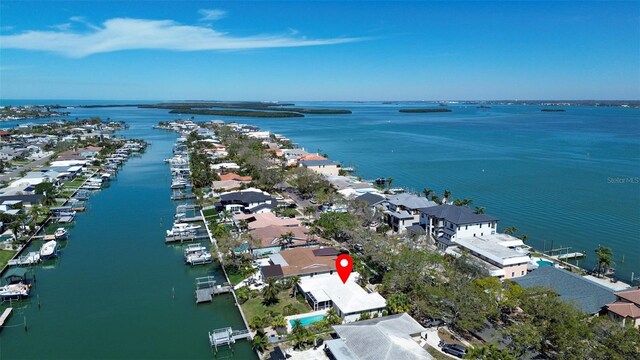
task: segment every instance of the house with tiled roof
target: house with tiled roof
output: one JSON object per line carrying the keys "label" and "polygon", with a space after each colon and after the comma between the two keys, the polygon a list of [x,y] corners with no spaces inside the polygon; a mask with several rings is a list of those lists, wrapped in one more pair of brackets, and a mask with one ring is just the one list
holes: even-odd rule
{"label": "house with tiled roof", "polygon": [[616,301],[606,305],[607,310],[610,317],[614,321],[619,322],[624,326],[632,326],[636,328],[640,328],[640,288],[635,288],[633,289],[620,291],[615,293]]}

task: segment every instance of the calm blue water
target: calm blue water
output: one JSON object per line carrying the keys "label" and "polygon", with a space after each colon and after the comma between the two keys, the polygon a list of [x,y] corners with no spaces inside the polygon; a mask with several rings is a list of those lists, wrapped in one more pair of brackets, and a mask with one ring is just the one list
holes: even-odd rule
{"label": "calm blue water", "polygon": [[[378,103],[322,102],[295,104],[301,106],[352,109],[354,114],[330,116],[308,115],[304,118],[284,119],[262,119],[197,116],[197,120],[223,119],[253,124],[289,137],[307,150],[328,153],[331,158],[357,167],[357,175],[367,179],[392,176],[394,185],[420,191],[425,187],[433,189],[441,196],[445,188],[451,190],[454,198],[473,198],[473,206],[484,206],[487,212],[500,218],[500,227],[515,226],[519,229],[518,235],[527,234],[529,244],[541,250],[569,246],[588,255],[579,265],[592,269],[595,265],[594,250],[599,244],[613,248],[618,276],[624,280],[640,273],[640,109],[596,107],[565,107],[566,113],[544,113],[539,106],[494,106],[490,109],[479,109],[472,105],[452,105],[452,113],[430,114],[400,114],[397,109],[418,104],[384,104]],[[102,116],[136,123],[142,134],[157,121],[175,118],[164,110],[125,108],[72,109],[72,116]],[[4,127],[14,126],[15,122],[0,125]]]}
{"label": "calm blue water", "polygon": [[[196,277],[212,275],[221,283],[225,279],[215,264],[188,268],[184,265],[182,249],[179,245],[169,246],[164,243],[165,230],[171,226],[176,204],[170,200],[170,172],[163,159],[169,157],[177,134],[150,128],[157,119],[153,114],[129,110],[113,111],[113,118],[126,120],[131,126],[117,135],[144,139],[152,143],[142,156],[130,159],[107,188],[91,196],[87,212],[79,214],[58,259],[34,268],[37,281],[30,298],[15,308],[8,325],[19,325],[25,317],[29,326],[27,333],[21,326],[2,329],[0,340],[0,359],[201,359],[214,357],[208,339],[208,331],[223,327],[244,328],[243,321],[231,295],[217,295],[211,303],[196,305],[194,295]],[[256,359],[249,342],[240,340],[230,349],[222,347],[216,359]]]}
{"label": "calm blue water", "polygon": [[[315,315],[313,316],[307,317],[296,319],[296,320],[300,320],[301,325],[306,326],[324,319],[324,315]],[[291,320],[289,322],[291,326],[294,326],[295,320]]]}

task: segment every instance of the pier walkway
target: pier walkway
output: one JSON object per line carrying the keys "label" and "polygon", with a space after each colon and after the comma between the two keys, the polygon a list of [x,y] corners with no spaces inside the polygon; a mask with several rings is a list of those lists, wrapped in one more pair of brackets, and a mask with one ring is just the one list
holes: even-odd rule
{"label": "pier walkway", "polygon": [[204,302],[211,302],[214,295],[228,293],[232,291],[232,287],[226,284],[224,285],[216,285],[216,282],[213,277],[209,276],[205,277],[196,278],[196,288],[195,292],[196,304]]}
{"label": "pier walkway", "polygon": [[12,312],[13,309],[10,307],[8,308],[6,308],[0,317],[0,328],[2,327]]}

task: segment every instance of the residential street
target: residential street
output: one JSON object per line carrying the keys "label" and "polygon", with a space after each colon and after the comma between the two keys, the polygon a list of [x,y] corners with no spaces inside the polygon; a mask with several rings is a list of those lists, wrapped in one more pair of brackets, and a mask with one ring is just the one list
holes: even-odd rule
{"label": "residential street", "polygon": [[34,168],[42,165],[48,162],[52,155],[49,155],[25,165],[17,169],[6,174],[0,175],[0,182],[5,182],[9,181],[13,178],[19,177],[22,171],[28,171]]}

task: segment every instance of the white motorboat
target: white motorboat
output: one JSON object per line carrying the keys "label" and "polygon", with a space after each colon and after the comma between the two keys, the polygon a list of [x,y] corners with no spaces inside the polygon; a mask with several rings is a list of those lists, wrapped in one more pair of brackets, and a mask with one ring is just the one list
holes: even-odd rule
{"label": "white motorboat", "polygon": [[177,179],[173,179],[171,185],[171,189],[181,189],[186,188],[187,182],[187,181],[181,178],[175,178]]}
{"label": "white motorboat", "polygon": [[212,257],[210,253],[207,248],[199,244],[194,244],[187,247],[184,252],[184,257],[185,263],[191,265],[206,264],[212,262]]}
{"label": "white motorboat", "polygon": [[30,285],[25,284],[21,283],[10,284],[0,287],[0,299],[20,298],[28,296],[30,291]]}
{"label": "white motorboat", "polygon": [[58,228],[54,233],[55,238],[58,240],[63,240],[67,239],[68,235],[68,233],[66,229],[62,228]]}
{"label": "white motorboat", "polygon": [[195,232],[202,226],[184,223],[175,223],[172,229],[171,230],[167,230],[167,236],[179,236],[195,234]]}
{"label": "white motorboat", "polygon": [[40,256],[42,259],[46,259],[54,257],[57,255],[57,242],[54,240],[52,240],[47,242],[41,247],[40,252]]}

